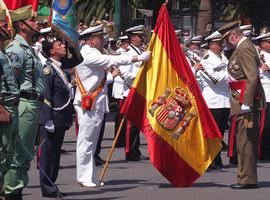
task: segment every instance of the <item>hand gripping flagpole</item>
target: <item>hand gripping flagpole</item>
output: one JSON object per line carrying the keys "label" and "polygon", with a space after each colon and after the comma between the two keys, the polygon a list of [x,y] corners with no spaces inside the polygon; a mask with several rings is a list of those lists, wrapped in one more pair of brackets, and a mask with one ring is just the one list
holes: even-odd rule
{"label": "hand gripping flagpole", "polygon": [[125,120],[126,119],[125,116],[123,116],[120,123],[118,130],[111,148],[106,160],[106,162],[104,166],[100,176],[99,179],[98,187],[100,186],[101,182],[102,182],[106,171],[111,158],[116,144],[118,140],[120,134]]}
{"label": "hand gripping flagpole", "polygon": [[[58,188],[50,179],[44,170],[40,165],[38,161],[37,164],[38,167],[41,172],[53,187],[56,189],[58,197],[61,199],[64,199],[64,197],[61,192],[60,192]],[[15,138],[15,139],[23,149],[28,157],[32,160],[34,160],[34,157],[32,155],[22,142],[18,135]],[[43,140],[39,146],[39,147],[43,144],[44,140]]]}

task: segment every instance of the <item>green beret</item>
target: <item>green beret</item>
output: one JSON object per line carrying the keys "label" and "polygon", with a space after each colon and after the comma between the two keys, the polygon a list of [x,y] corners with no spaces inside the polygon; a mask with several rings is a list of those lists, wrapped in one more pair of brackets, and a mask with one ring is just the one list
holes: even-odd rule
{"label": "green beret", "polygon": [[6,10],[4,9],[0,9],[0,21],[6,21]]}
{"label": "green beret", "polygon": [[240,21],[234,21],[232,22],[227,23],[220,28],[219,27],[218,32],[222,34],[222,39],[223,39],[232,31],[237,29],[238,27],[239,29]]}
{"label": "green beret", "polygon": [[12,23],[13,22],[14,22],[22,20],[26,20],[32,17],[32,5],[27,5],[29,6],[26,6],[19,8],[15,10],[11,10],[9,11]]}

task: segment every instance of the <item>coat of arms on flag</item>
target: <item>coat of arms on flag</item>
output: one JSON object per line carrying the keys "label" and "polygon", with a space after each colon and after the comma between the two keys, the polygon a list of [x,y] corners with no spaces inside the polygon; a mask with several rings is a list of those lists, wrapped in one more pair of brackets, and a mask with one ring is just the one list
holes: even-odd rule
{"label": "coat of arms on flag", "polygon": [[158,101],[154,101],[152,104],[150,110],[149,108],[149,113],[153,116],[154,116],[156,112],[156,119],[159,124],[165,129],[169,131],[170,131],[172,137],[176,139],[179,139],[179,137],[184,131],[187,127],[192,119],[196,116],[196,112],[195,114],[189,95],[185,90],[178,87],[177,88],[176,87],[172,93],[169,89],[166,89],[166,90],[162,96],[158,98]]}
{"label": "coat of arms on flag", "polygon": [[180,187],[185,186],[189,186],[205,172],[221,149],[221,134],[201,94],[199,87],[180,45],[176,37],[174,29],[165,5],[163,5],[160,10],[156,25],[150,42],[148,50],[152,52],[152,58],[146,63],[142,65],[121,111],[134,125],[144,133],[148,142],[148,148],[151,161],[156,169],[174,185]]}

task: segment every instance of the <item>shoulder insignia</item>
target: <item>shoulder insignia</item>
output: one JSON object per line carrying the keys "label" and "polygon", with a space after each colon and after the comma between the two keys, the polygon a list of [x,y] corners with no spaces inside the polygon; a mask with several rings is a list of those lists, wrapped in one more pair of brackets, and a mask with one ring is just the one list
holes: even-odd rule
{"label": "shoulder insignia", "polygon": [[44,75],[47,75],[51,73],[51,68],[47,66],[48,67],[43,68],[43,71]]}
{"label": "shoulder insignia", "polygon": [[9,58],[12,62],[14,62],[18,61],[18,55],[16,53],[12,52],[8,52],[7,54]]}
{"label": "shoulder insignia", "polygon": [[204,60],[209,58],[209,54],[208,54],[204,56],[203,59]]}

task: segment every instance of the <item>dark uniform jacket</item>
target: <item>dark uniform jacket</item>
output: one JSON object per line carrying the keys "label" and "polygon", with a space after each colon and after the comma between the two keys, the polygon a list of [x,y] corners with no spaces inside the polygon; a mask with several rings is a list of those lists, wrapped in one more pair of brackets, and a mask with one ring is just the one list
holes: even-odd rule
{"label": "dark uniform jacket", "polygon": [[[44,94],[44,102],[42,106],[41,111],[40,123],[43,124],[50,120],[53,120],[55,126],[58,127],[65,127],[69,128],[71,126],[72,122],[72,116],[74,112],[73,106],[71,101],[69,105],[62,110],[60,111],[56,111],[52,109],[61,107],[67,103],[69,98],[69,91],[65,85],[63,81],[56,71],[52,65],[52,60],[48,59],[45,65],[44,66],[43,70],[45,78],[45,84],[46,88]],[[70,83],[70,76],[67,72],[66,75]]]}
{"label": "dark uniform jacket", "polygon": [[[246,86],[245,90],[240,92],[244,92],[243,104],[249,106],[253,111],[257,111],[265,107],[266,105],[264,92],[259,78],[259,70],[260,62],[258,54],[255,47],[249,39],[245,39],[237,48],[233,53],[230,59],[228,67],[228,71],[230,76],[239,81],[244,80],[246,81]],[[241,114],[240,93],[235,89],[231,89],[231,94],[230,98],[231,108],[230,112],[231,116]]]}

